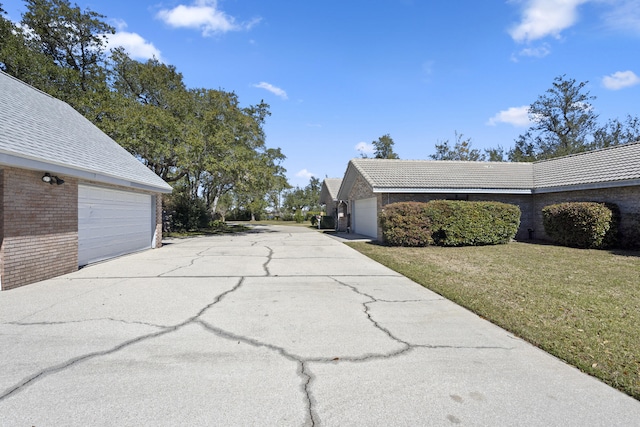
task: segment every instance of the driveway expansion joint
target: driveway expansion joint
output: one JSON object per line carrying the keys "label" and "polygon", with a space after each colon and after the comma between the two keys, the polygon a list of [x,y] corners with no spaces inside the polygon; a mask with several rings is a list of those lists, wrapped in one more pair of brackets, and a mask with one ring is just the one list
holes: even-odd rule
{"label": "driveway expansion joint", "polygon": [[5,324],[21,326],[33,326],[52,325],[50,326],[83,323],[96,322],[103,321],[110,321],[120,323],[136,325],[141,325],[164,329],[172,327],[168,325],[162,325],[144,322],[130,321],[108,317],[104,318],[92,318],[79,320],[61,321],[39,322],[24,322],[20,321],[4,323]]}

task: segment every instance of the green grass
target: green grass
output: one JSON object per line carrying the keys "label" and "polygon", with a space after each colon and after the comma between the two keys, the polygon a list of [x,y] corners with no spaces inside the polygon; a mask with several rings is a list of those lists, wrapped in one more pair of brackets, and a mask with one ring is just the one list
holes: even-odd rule
{"label": "green grass", "polygon": [[300,223],[293,221],[271,220],[262,220],[258,221],[231,221],[231,222],[250,226],[251,225],[274,225],[289,226],[308,227],[311,225],[310,221],[304,221]]}
{"label": "green grass", "polygon": [[351,247],[466,308],[633,397],[640,400],[640,252],[614,252],[576,249],[549,245],[516,243],[506,245],[451,248],[434,247],[418,248],[390,247],[365,243],[347,243]]}
{"label": "green grass", "polygon": [[251,227],[257,225],[278,225],[304,227],[316,229],[316,227],[312,227],[310,221],[305,221],[301,223],[297,223],[292,221],[263,220],[265,221],[231,221],[215,228],[204,228],[195,230],[183,231],[163,232],[163,238],[184,238],[200,236],[228,234],[245,232],[251,230]]}

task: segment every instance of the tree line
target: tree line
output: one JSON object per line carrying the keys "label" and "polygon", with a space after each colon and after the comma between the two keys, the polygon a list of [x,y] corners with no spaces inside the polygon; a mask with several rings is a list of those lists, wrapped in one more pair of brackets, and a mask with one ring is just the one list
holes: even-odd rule
{"label": "tree line", "polygon": [[[598,124],[599,117],[591,102],[597,98],[585,90],[589,82],[580,82],[563,75],[555,78],[550,88],[529,106],[528,114],[531,125],[528,130],[517,138],[513,147],[507,151],[501,146],[481,150],[472,147],[472,140],[455,131],[455,139],[453,143],[448,140],[440,141],[435,144],[435,153],[428,156],[433,160],[490,161],[530,162],[548,159],[633,142],[640,141],[640,117],[629,115],[623,120],[617,118],[608,120],[605,124]],[[394,141],[387,134],[372,143],[375,149],[374,158],[399,158],[393,150]]]}
{"label": "tree line", "polygon": [[280,193],[289,188],[282,163],[285,157],[280,148],[270,148],[265,144],[264,122],[270,114],[269,105],[262,102],[244,108],[235,93],[217,89],[187,88],[182,75],[174,66],[163,63],[156,58],[142,62],[132,59],[122,48],[107,50],[106,36],[116,31],[105,21],[107,17],[89,9],[82,10],[67,0],[25,0],[26,11],[18,25],[6,19],[0,2],[0,69],[9,74],[47,93],[68,103],[175,188],[168,201],[170,210],[174,211],[174,226],[180,228],[194,228],[205,225],[214,216],[223,218],[231,211],[243,211],[253,217],[270,205],[273,210],[279,210]]}

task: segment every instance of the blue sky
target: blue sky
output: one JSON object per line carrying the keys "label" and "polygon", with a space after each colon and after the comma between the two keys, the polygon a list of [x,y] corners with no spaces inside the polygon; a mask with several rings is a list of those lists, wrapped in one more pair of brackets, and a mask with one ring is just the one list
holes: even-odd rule
{"label": "blue sky", "polygon": [[[610,118],[640,115],[640,0],[518,0],[500,1],[352,0],[315,2],[270,0],[77,0],[78,6],[102,13],[118,31],[110,42],[123,45],[138,61],[154,56],[178,68],[188,86],[235,91],[244,107],[265,100],[272,108],[265,127],[269,147],[281,147],[287,158],[284,164],[291,185],[306,185],[310,177],[342,177],[349,160],[370,149],[371,142],[388,133],[395,142],[395,150],[403,159],[425,159],[434,152],[435,143],[455,140],[455,131],[471,139],[474,148],[511,147],[515,138],[528,128],[526,108],[551,86],[554,78],[563,74],[578,81],[589,81],[588,90],[597,98],[593,104],[603,123]],[[0,0],[12,20],[18,21],[24,9],[22,0]]]}

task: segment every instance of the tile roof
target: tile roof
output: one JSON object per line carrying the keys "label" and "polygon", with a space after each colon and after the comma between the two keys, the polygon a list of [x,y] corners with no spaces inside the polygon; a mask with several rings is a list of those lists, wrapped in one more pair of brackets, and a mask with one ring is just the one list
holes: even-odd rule
{"label": "tile roof", "polygon": [[604,184],[611,185],[620,185],[626,182],[640,179],[640,142],[636,142],[567,156],[534,163],[534,180],[535,188],[541,191],[557,189],[561,187]]}
{"label": "tile roof", "polygon": [[47,167],[46,171],[66,174],[83,178],[161,192],[171,192],[171,187],[143,164],[66,103],[44,93],[0,71],[0,164],[15,165],[19,163],[41,167]]}
{"label": "tile roof", "polygon": [[353,159],[349,162],[343,183],[338,193],[338,198],[347,199],[350,188],[354,185],[356,174],[360,174],[370,186],[374,193],[443,193],[447,192],[484,193],[536,193],[633,185],[640,185],[640,142],[636,142],[533,163],[446,161],[373,159]]}
{"label": "tile roof", "polygon": [[326,186],[326,191],[328,192],[328,196],[333,200],[337,200],[337,196],[342,180],[341,178],[326,178],[323,182],[323,186],[322,190],[324,191]]}
{"label": "tile roof", "polygon": [[533,165],[529,163],[444,161],[414,160],[365,159],[353,159],[350,163],[357,169],[372,187],[374,191],[413,191],[421,190],[425,192],[435,190],[461,189],[470,190],[495,190],[530,191],[533,187]]}

